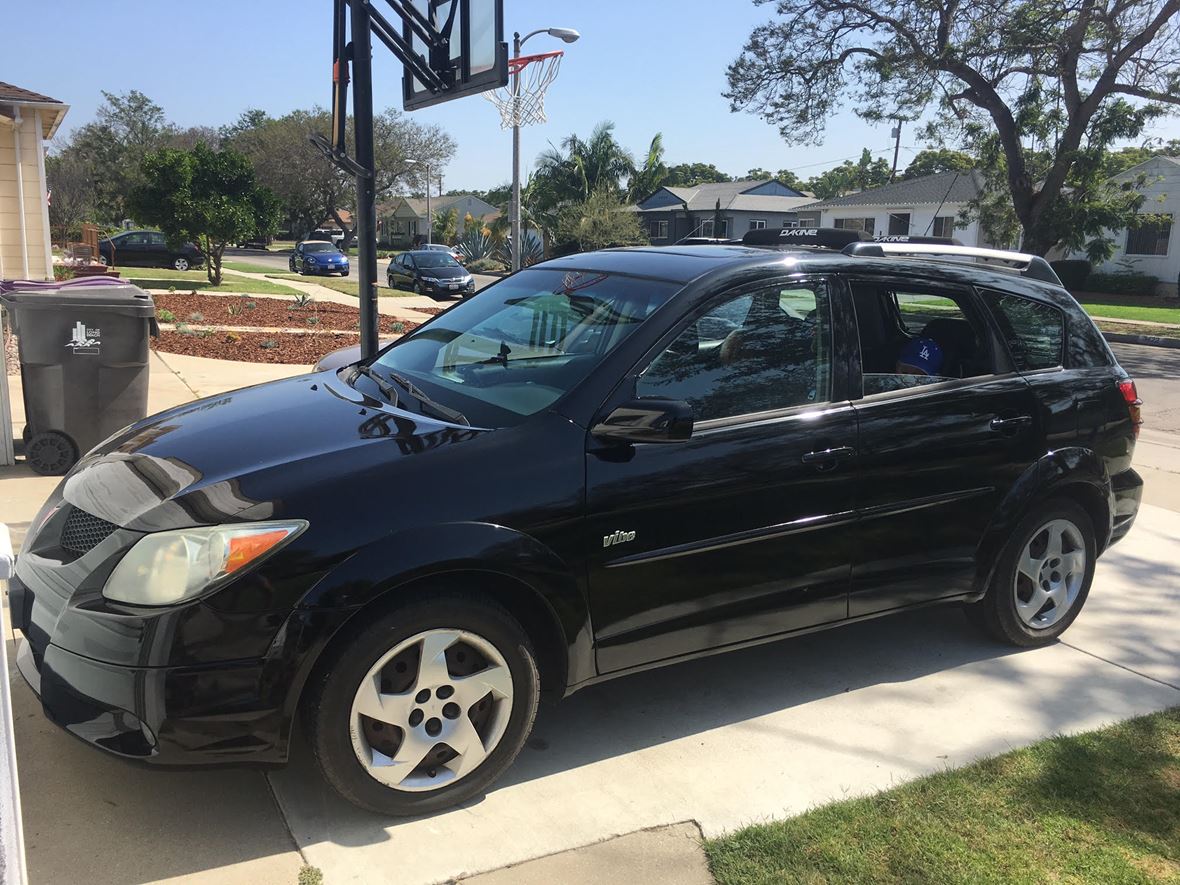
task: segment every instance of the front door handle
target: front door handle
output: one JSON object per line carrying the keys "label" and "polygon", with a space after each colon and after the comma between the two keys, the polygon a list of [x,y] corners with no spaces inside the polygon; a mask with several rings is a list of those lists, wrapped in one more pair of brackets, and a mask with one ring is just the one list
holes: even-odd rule
{"label": "front door handle", "polygon": [[991,430],[1004,433],[1012,432],[1017,430],[1032,423],[1032,416],[1020,416],[1008,418],[1002,418],[997,416],[990,420],[989,426]]}
{"label": "front door handle", "polygon": [[801,456],[801,461],[806,464],[811,464],[820,470],[828,470],[834,468],[840,460],[855,455],[855,449],[848,446],[844,446],[808,452]]}

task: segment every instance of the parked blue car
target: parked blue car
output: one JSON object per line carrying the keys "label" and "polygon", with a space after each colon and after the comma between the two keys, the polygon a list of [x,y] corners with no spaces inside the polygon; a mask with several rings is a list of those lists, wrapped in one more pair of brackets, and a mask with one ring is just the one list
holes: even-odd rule
{"label": "parked blue car", "polygon": [[301,275],[310,274],[330,274],[337,273],[348,277],[350,269],[349,259],[332,242],[309,240],[297,244],[289,261],[290,270]]}

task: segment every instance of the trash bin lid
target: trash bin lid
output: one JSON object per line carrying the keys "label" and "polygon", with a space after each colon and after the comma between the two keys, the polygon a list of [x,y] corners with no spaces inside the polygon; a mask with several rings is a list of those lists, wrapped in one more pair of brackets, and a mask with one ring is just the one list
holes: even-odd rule
{"label": "trash bin lid", "polygon": [[155,308],[150,294],[131,284],[118,284],[69,289],[63,288],[28,290],[17,290],[0,295],[0,301],[21,311],[28,309],[57,309],[61,308],[104,309],[116,309],[123,313],[147,317],[155,316]]}

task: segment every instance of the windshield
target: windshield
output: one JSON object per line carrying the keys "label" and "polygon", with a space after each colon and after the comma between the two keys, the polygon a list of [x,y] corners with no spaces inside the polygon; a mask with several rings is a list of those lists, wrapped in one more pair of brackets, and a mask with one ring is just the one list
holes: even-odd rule
{"label": "windshield", "polygon": [[337,248],[333,245],[328,243],[310,242],[304,243],[303,250],[305,253],[324,252],[336,252]]}
{"label": "windshield", "polygon": [[445,252],[422,252],[414,254],[414,261],[417,267],[422,268],[452,267],[456,267],[460,266],[456,260],[449,254]]}
{"label": "windshield", "polygon": [[434,401],[465,414],[474,425],[488,427],[511,426],[548,407],[576,386],[644,320],[675,292],[678,285],[597,272],[529,269],[498,282],[470,300],[462,302],[422,328],[405,336],[371,364],[378,373],[402,375],[421,387]]}

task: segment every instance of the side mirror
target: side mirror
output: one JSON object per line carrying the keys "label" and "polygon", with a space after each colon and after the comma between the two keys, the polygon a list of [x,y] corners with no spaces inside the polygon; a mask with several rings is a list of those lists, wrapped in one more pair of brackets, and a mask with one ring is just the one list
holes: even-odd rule
{"label": "side mirror", "polygon": [[693,411],[690,405],[683,401],[651,398],[631,400],[614,409],[606,418],[592,428],[591,434],[599,439],[633,443],[668,443],[685,441],[691,437],[693,429]]}

